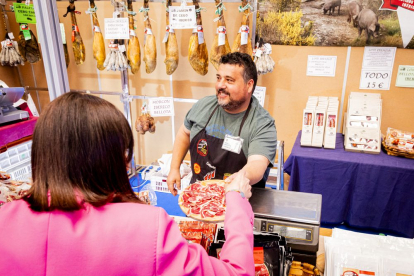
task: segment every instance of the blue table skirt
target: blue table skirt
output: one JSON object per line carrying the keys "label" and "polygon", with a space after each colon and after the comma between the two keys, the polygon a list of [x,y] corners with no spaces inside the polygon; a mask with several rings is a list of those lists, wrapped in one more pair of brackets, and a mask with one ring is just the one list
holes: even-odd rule
{"label": "blue table skirt", "polygon": [[378,155],[367,154],[363,153],[345,152],[343,144],[343,134],[337,134],[336,150],[329,149],[305,147],[300,147],[300,140],[301,132],[299,132],[291,153],[285,164],[284,171],[290,175],[289,190],[294,191],[322,194],[322,206],[321,223],[328,224],[336,224],[345,223],[353,227],[371,229],[393,233],[414,239],[414,160],[401,157],[390,156],[383,152]]}
{"label": "blue table skirt", "polygon": [[[174,197],[171,193],[157,192],[155,192],[155,193],[157,197],[157,205],[158,207],[162,207],[169,215],[176,216],[181,216],[185,217],[186,216],[182,211],[178,204],[178,195]],[[142,181],[139,177],[135,176],[131,178],[130,179],[130,183],[134,190],[140,190],[143,186],[148,185],[149,185],[149,181]]]}

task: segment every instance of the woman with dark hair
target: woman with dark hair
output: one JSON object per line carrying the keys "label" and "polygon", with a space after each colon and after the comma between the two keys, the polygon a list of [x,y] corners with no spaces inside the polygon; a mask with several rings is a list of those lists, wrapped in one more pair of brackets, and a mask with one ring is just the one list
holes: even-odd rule
{"label": "woman with dark hair", "polygon": [[225,222],[226,242],[221,252],[220,260],[209,256],[200,245],[187,243],[182,237],[176,224],[163,209],[143,204],[136,198],[130,186],[126,168],[132,156],[134,142],[131,130],[123,114],[107,101],[91,95],[70,92],[56,99],[47,106],[39,118],[33,135],[32,158],[33,186],[24,198],[4,205],[0,210],[0,274],[11,275],[202,275],[254,275],[252,226],[253,216],[251,206],[243,196],[249,198],[251,193],[248,179],[240,173],[226,187],[226,202],[227,208]]}

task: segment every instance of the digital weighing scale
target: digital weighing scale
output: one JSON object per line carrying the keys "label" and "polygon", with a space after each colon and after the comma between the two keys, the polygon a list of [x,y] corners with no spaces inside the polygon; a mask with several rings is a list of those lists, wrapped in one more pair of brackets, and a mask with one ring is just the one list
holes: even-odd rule
{"label": "digital weighing scale", "polygon": [[26,111],[19,110],[12,105],[19,100],[24,94],[24,88],[22,87],[8,88],[0,87],[0,124],[23,119],[29,118],[29,113]]}
{"label": "digital weighing scale", "polygon": [[252,188],[252,197],[248,200],[251,204],[255,217],[254,222],[254,230],[258,232],[271,233],[277,233],[280,235],[285,236],[288,244],[292,249],[294,260],[309,263],[315,265],[319,242],[319,229],[320,225],[322,196],[319,194],[315,194],[287,191],[256,188]]}

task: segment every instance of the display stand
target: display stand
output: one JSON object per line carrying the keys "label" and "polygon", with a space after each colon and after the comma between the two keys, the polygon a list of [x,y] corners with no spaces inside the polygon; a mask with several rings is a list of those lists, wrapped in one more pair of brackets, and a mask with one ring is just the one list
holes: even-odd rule
{"label": "display stand", "polygon": [[[78,90],[71,90],[69,87],[68,77],[63,50],[61,46],[62,42],[59,25],[59,19],[57,11],[57,6],[55,1],[34,1],[34,6],[38,23],[38,34],[42,47],[42,51],[48,87],[48,88],[31,87],[27,86],[26,90],[44,91],[49,90],[50,101],[66,92],[73,91],[95,94],[119,95],[124,107],[124,115],[132,128],[131,109],[130,102],[134,99],[146,99],[154,97],[130,95],[128,83],[128,70],[121,71],[121,78],[122,92]],[[254,9],[252,13],[252,32],[251,37],[252,45],[255,44],[256,16],[257,10],[257,0],[252,0]],[[170,95],[174,102],[185,102],[194,103],[198,100],[192,99],[186,99],[174,98],[173,83],[173,78],[171,74],[169,79],[170,85]],[[174,144],[175,135],[174,116],[172,116],[172,140]],[[214,0],[203,0],[199,3],[214,3]],[[228,0],[223,2],[237,3],[241,0]],[[156,0],[150,2],[158,3],[162,3],[162,0]],[[99,87],[101,87],[99,72],[98,77]],[[132,164],[133,173],[135,176],[135,166]],[[175,3],[180,3],[180,0],[174,0]],[[87,0],[76,0],[79,1],[89,1]],[[134,0],[132,2],[139,2]]]}

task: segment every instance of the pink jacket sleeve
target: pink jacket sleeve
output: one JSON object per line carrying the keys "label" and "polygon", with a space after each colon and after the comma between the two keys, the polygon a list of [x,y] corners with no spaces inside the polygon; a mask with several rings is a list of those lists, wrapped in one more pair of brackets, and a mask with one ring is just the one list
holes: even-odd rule
{"label": "pink jacket sleeve", "polygon": [[226,206],[225,231],[226,241],[221,252],[221,260],[208,256],[207,252],[198,244],[188,244],[186,240],[181,236],[178,226],[164,211],[160,210],[156,251],[156,275],[254,275],[253,244],[253,214],[252,209],[248,201],[242,198],[238,192],[229,192],[226,196]]}

